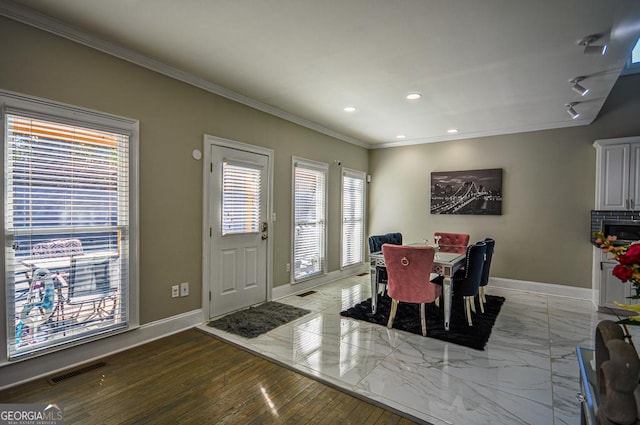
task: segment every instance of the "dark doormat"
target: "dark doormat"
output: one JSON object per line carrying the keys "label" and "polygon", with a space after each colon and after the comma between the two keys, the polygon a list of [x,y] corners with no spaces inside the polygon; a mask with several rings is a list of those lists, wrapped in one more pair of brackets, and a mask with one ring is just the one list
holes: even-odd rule
{"label": "dark doormat", "polygon": [[272,301],[258,306],[232,313],[219,319],[209,322],[208,325],[215,328],[247,338],[253,338],[310,313],[310,311],[285,304]]}
{"label": "dark doormat", "polygon": [[[476,308],[477,314],[472,314],[473,327],[468,326],[464,311],[464,306],[462,298],[454,298],[452,302],[450,326],[449,332],[444,329],[444,313],[442,303],[439,308],[432,304],[427,305],[427,337],[438,339],[479,350],[483,350],[489,338],[494,324],[502,305],[505,301],[504,297],[486,295],[487,302],[484,307],[485,313],[481,313],[476,299]],[[376,314],[371,314],[371,297],[364,301],[340,313],[343,316],[365,321],[386,327],[389,316],[391,304],[391,299],[385,295],[379,297]],[[405,303],[400,302],[394,319],[393,328],[413,333],[422,336],[419,304]]]}

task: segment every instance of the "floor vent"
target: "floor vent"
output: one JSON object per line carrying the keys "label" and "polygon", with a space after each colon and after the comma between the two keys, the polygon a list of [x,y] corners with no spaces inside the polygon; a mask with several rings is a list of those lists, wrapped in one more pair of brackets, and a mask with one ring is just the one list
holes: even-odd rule
{"label": "floor vent", "polygon": [[311,290],[297,295],[299,297],[305,297],[316,293],[318,291],[316,291]]}
{"label": "floor vent", "polygon": [[49,384],[54,385],[73,377],[102,367],[106,366],[106,363],[101,361],[102,362],[96,362],[80,368],[66,372],[62,374],[48,379]]}

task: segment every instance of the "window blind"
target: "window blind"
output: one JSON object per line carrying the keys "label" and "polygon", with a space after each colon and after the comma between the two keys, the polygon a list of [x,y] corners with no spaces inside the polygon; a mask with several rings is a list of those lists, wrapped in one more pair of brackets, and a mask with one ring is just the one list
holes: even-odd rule
{"label": "window blind", "polygon": [[345,267],[364,262],[364,252],[363,248],[364,240],[365,189],[365,174],[354,170],[343,169],[342,178],[342,267]]}
{"label": "window blind", "polygon": [[5,113],[5,217],[4,229],[6,244],[7,307],[9,322],[8,358],[13,360],[107,333],[127,327],[129,310],[128,262],[129,258],[129,133],[98,130],[83,125],[11,113]]}
{"label": "window blind", "polygon": [[294,202],[294,224],[293,257],[294,261],[293,274],[294,280],[300,280],[325,272],[326,208],[326,182],[328,169],[327,165],[304,160],[294,159]]}
{"label": "window blind", "polygon": [[261,168],[252,164],[242,163],[234,163],[225,159],[222,165],[223,182],[222,205],[222,235],[259,232],[260,223]]}

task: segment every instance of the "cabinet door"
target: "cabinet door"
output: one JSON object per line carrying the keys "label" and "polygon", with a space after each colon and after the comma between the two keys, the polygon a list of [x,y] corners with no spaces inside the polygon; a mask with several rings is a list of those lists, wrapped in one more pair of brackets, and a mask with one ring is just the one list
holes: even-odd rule
{"label": "cabinet door", "polygon": [[603,210],[625,210],[628,208],[629,190],[630,144],[621,144],[619,145],[603,146],[600,157],[600,183],[599,204],[598,209]]}
{"label": "cabinet door", "polygon": [[629,182],[629,208],[633,210],[640,210],[640,144],[630,144],[630,166],[629,173],[630,177]]}
{"label": "cabinet door", "polygon": [[622,282],[612,274],[612,270],[617,263],[613,262],[602,262],[602,269],[600,295],[600,306],[616,308],[614,301],[624,304],[637,304],[640,300],[626,298],[632,295],[632,285],[628,282]]}

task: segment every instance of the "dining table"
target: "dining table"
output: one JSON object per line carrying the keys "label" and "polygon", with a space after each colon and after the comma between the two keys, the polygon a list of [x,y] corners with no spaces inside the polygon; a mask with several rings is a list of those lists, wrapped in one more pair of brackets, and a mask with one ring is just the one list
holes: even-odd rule
{"label": "dining table", "polygon": [[[433,273],[443,276],[444,326],[448,332],[450,325],[451,310],[453,290],[453,275],[464,265],[466,254],[454,253],[436,252],[432,269]],[[378,273],[379,267],[386,267],[382,251],[370,253],[370,266],[372,299],[372,313],[376,313],[377,309],[378,281]]]}

